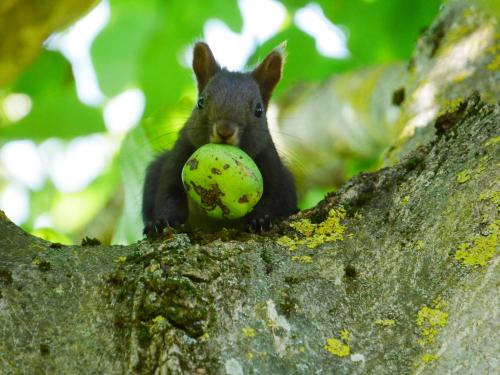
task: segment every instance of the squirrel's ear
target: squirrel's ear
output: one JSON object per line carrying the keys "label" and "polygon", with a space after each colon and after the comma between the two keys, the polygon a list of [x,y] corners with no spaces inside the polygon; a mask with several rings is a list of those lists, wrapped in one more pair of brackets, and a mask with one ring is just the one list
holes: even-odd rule
{"label": "squirrel's ear", "polygon": [[214,57],[209,47],[206,43],[201,42],[197,42],[194,47],[193,58],[193,62],[192,64],[194,72],[195,73],[198,85],[198,91],[201,93],[211,77],[221,69]]}
{"label": "squirrel's ear", "polygon": [[260,89],[261,95],[264,102],[264,106],[267,107],[269,101],[273,90],[281,78],[284,61],[284,55],[283,57],[282,47],[274,50],[268,55],[266,57],[258,67],[253,70],[252,75],[258,84]]}

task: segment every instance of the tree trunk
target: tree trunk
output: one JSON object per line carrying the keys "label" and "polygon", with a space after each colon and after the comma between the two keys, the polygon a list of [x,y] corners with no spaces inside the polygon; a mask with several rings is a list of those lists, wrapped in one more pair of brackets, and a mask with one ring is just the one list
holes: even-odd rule
{"label": "tree trunk", "polygon": [[[406,140],[392,150],[394,165],[374,173],[357,176],[309,211],[303,212],[264,237],[227,231],[211,235],[190,235],[170,232],[162,242],[142,242],[129,246],[59,246],[25,234],[0,214],[0,374],[62,373],[73,374],[155,373],[162,374],[317,374],[491,373],[498,369],[498,257],[497,253],[500,161],[499,109],[497,99],[498,67],[487,68],[499,59],[486,46],[466,67],[474,70],[474,79],[450,80],[442,87],[443,74],[424,74],[446,62],[452,40],[445,39],[463,25],[471,27],[461,34],[463,39],[488,28],[493,19],[457,0],[449,5],[421,39],[405,85],[410,98],[402,107]],[[434,84],[448,93],[461,93],[460,99],[452,102],[436,97],[441,108],[429,114],[426,125],[411,136],[412,96],[424,84]],[[454,47],[464,40],[453,40]]]}

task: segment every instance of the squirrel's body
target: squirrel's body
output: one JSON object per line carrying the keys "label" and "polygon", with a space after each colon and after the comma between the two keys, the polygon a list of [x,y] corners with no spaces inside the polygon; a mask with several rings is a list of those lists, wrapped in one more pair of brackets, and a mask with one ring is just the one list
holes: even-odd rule
{"label": "squirrel's body", "polygon": [[143,218],[145,225],[144,231],[147,236],[159,233],[167,226],[176,227],[186,222],[189,213],[188,200],[181,179],[181,171],[186,161],[197,148],[210,142],[232,144],[241,148],[255,161],[263,176],[264,190],[262,198],[252,211],[244,217],[246,229],[260,232],[269,229],[273,221],[286,217],[297,211],[296,193],[292,176],[281,161],[269,132],[265,113],[273,89],[280,79],[283,60],[282,54],[278,51],[274,51],[251,73],[230,72],[219,67],[207,45],[203,43],[197,43],[194,50],[193,67],[198,82],[199,98],[197,106],[181,131],[178,139],[172,149],[159,155],[148,167],[144,186],[143,201]]}

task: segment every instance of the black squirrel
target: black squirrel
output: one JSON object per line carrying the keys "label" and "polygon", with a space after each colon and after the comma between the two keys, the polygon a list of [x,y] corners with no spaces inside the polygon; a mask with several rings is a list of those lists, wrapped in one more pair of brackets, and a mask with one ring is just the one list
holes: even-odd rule
{"label": "black squirrel", "polygon": [[181,180],[181,172],[185,163],[194,151],[201,146],[208,143],[225,143],[237,146],[246,152],[255,162],[262,174],[264,190],[262,197],[253,210],[244,217],[245,230],[256,232],[262,232],[270,229],[273,222],[297,212],[297,201],[293,177],[281,161],[269,132],[266,115],[267,108],[273,90],[281,77],[284,58],[281,49],[274,50],[251,73],[232,72],[220,67],[207,44],[199,42],[195,44],[192,66],[196,77],[199,97],[195,108],[180,133],[178,139],[172,149],[161,154],[148,166],[143,191],[143,208],[144,234],[150,237],[160,234],[166,226],[177,227],[188,220],[188,199]]}

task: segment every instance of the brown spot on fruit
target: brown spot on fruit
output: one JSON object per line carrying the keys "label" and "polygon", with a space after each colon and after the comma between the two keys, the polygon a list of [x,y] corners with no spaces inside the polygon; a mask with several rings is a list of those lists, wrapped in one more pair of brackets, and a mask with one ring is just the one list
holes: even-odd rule
{"label": "brown spot on fruit", "polygon": [[217,175],[221,175],[221,171],[217,168],[212,168],[211,171],[212,174]]}
{"label": "brown spot on fruit", "polygon": [[225,195],[219,188],[218,184],[211,184],[210,189],[206,189],[199,185],[197,185],[191,180],[191,184],[195,191],[200,197],[203,204],[211,207],[215,207],[217,202],[220,198],[220,197]]}
{"label": "brown spot on fruit", "polygon": [[226,170],[231,167],[230,166],[229,164],[225,164],[223,167],[224,170]]}
{"label": "brown spot on fruit", "polygon": [[221,198],[226,195],[219,188],[218,184],[211,184],[209,189],[206,189],[201,186],[197,185],[191,181],[191,185],[192,185],[196,193],[200,196],[202,204],[209,210],[213,210],[217,207],[219,207],[225,215],[229,214],[230,210],[222,203]]}
{"label": "brown spot on fruit", "polygon": [[240,203],[247,203],[249,200],[247,196],[245,195],[244,195],[240,197],[238,201]]}
{"label": "brown spot on fruit", "polygon": [[191,158],[186,164],[190,167],[190,170],[194,170],[198,168],[199,161],[195,158]]}
{"label": "brown spot on fruit", "polygon": [[221,209],[222,210],[224,215],[228,215],[230,212],[230,211],[219,199],[219,204],[218,204]]}

